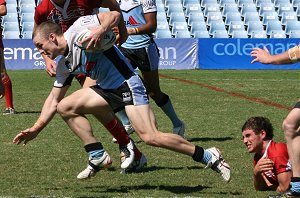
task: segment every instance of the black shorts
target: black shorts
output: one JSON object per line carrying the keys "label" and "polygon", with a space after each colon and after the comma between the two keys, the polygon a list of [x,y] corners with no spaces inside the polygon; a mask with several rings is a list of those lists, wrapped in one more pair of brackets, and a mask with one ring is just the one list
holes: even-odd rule
{"label": "black shorts", "polygon": [[158,70],[159,60],[159,51],[155,42],[152,42],[148,47],[136,49],[129,49],[121,47],[119,48],[120,50],[130,62],[135,70],[137,67],[139,70],[144,71],[151,71]]}
{"label": "black shorts", "polygon": [[133,76],[128,80],[123,83],[119,88],[115,89],[103,89],[98,85],[92,86],[91,89],[92,89],[106,100],[113,110],[115,112],[122,110],[125,106],[130,105],[136,105],[134,106],[150,104],[149,103],[149,98],[147,94],[146,89],[143,84],[141,78],[136,75],[134,76]]}

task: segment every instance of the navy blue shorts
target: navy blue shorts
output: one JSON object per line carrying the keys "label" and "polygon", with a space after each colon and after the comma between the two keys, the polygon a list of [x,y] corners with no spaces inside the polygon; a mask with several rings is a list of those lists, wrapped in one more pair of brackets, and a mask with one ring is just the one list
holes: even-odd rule
{"label": "navy blue shorts", "polygon": [[159,51],[155,42],[152,42],[148,47],[136,49],[129,49],[121,47],[119,48],[121,51],[130,62],[135,70],[137,67],[139,70],[144,71],[151,71],[158,70],[159,60],[160,56],[159,55]]}
{"label": "navy blue shorts", "polygon": [[115,89],[103,89],[98,85],[92,86],[91,89],[92,89],[106,100],[115,112],[117,112],[123,109],[127,105],[136,105],[134,106],[150,104],[149,103],[149,98],[145,87],[141,79],[138,75],[134,75],[131,77],[122,84],[119,88]]}

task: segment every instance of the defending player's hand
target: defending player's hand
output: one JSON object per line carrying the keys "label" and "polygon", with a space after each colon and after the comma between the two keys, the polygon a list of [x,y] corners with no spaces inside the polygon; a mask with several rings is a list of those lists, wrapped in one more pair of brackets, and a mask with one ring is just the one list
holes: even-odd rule
{"label": "defending player's hand", "polygon": [[265,64],[269,64],[270,62],[270,58],[271,60],[272,56],[266,46],[264,46],[264,49],[258,48],[253,48],[252,53],[251,51],[251,56],[254,57],[254,60],[251,61],[251,63],[259,62]]}
{"label": "defending player's hand", "polygon": [[33,139],[38,135],[39,131],[35,130],[35,128],[31,128],[24,130],[17,134],[13,140],[13,143],[18,145],[23,142],[23,146],[24,145],[28,144],[26,143]]}

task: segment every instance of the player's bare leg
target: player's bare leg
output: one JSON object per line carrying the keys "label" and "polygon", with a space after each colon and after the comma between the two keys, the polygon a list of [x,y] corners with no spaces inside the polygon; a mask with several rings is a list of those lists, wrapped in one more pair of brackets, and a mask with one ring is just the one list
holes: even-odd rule
{"label": "player's bare leg", "polygon": [[143,76],[144,82],[144,84],[147,89],[149,95],[162,110],[169,118],[172,122],[173,126],[173,133],[177,134],[183,137],[184,137],[185,129],[185,125],[178,117],[173,107],[171,100],[168,95],[161,91],[160,87],[158,70],[154,70],[152,71],[143,71],[141,72]]}
{"label": "player's bare leg", "polygon": [[155,123],[154,115],[149,105],[143,105],[135,106],[131,105],[126,107],[126,112],[132,124],[140,138],[147,144],[153,146],[165,148],[185,154],[191,156],[194,154],[195,149],[195,145],[194,145],[183,138],[175,134],[167,133],[163,133],[157,130]]}
{"label": "player's bare leg", "polygon": [[[107,103],[103,98],[99,97],[93,97],[93,92],[90,88],[85,88],[77,91],[73,93],[69,96],[64,98],[58,105],[57,110],[69,126],[74,133],[82,140],[85,145],[96,141],[96,138],[94,137],[90,123],[85,116],[86,113],[90,111],[89,109],[93,110],[99,114],[105,113],[110,111],[109,107]],[[103,117],[103,122],[108,122],[107,120],[113,118],[110,116],[106,116],[108,117]],[[98,104],[97,106],[93,106],[94,104]],[[95,92],[96,96],[99,96],[96,94]]]}
{"label": "player's bare leg", "polygon": [[[92,96],[88,92],[89,88],[85,89],[81,89],[75,92],[69,96],[63,99],[57,106],[57,110],[60,114],[64,120],[75,134],[82,140],[85,149],[89,157],[88,164],[86,168],[77,175],[77,179],[84,179],[89,178],[95,175],[99,171],[103,169],[108,168],[112,163],[111,159],[107,152],[104,149],[102,145],[96,138],[93,133],[92,128],[89,122],[83,113],[84,113],[84,109],[82,107],[82,114],[75,113],[80,107],[76,104],[81,104],[86,97],[81,96]],[[89,100],[87,106],[94,104]],[[103,100],[102,103],[106,103]],[[101,97],[100,102],[101,104]]]}
{"label": "player's bare leg", "polygon": [[164,148],[184,154],[192,157],[195,161],[200,162],[220,173],[225,181],[230,181],[230,168],[228,164],[223,160],[221,154],[217,148],[204,149],[191,143],[180,136],[175,134],[169,133],[163,133],[157,130],[155,123],[155,118],[153,113],[149,105],[143,105],[135,106],[132,105],[124,107],[128,116],[139,137],[147,144],[152,146]]}
{"label": "player's bare leg", "polygon": [[3,50],[4,49],[0,49],[0,55],[1,75],[1,79],[3,86],[5,94],[6,109],[5,110],[3,113],[3,115],[11,115],[16,113],[15,108],[14,110],[13,100],[13,96],[12,83],[8,74],[7,73],[5,65]]}
{"label": "player's bare leg", "polygon": [[293,170],[293,176],[291,180],[291,191],[297,193],[299,197],[300,195],[300,128],[299,130],[300,124],[300,108],[294,108],[294,109],[290,111],[290,112],[286,118],[283,123],[283,129],[284,131],[288,149],[289,157],[290,158]]}
{"label": "player's bare leg", "polygon": [[[135,155],[142,155],[138,149],[134,145],[133,141],[129,137],[120,121],[116,118],[111,108],[105,100],[93,90],[89,88],[84,88],[75,92],[61,101],[58,106],[58,111],[69,126],[76,135],[84,142],[85,146],[91,144],[95,143],[97,141],[93,134],[91,126],[89,122],[85,116],[85,114],[93,114],[109,131],[117,140],[120,147],[120,151],[122,155],[121,162],[121,168],[124,169],[128,168],[134,160]],[[83,177],[87,177],[85,173]]]}

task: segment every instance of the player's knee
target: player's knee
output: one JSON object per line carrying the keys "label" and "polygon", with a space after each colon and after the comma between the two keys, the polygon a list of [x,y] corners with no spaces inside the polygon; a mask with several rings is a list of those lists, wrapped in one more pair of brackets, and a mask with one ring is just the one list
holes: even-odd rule
{"label": "player's knee", "polygon": [[64,111],[64,105],[61,103],[60,102],[57,106],[57,112],[62,115]]}
{"label": "player's knee", "polygon": [[144,134],[140,136],[140,137],[145,144],[152,146],[157,146],[155,147],[159,146],[159,142],[156,136],[157,135]]}
{"label": "player's knee", "polygon": [[67,116],[70,112],[71,108],[70,104],[69,106],[68,103],[63,100],[57,105],[57,112],[63,117]]}
{"label": "player's knee", "polygon": [[158,147],[159,145],[157,141],[156,140],[156,139],[151,138],[147,138],[144,140],[145,144],[152,146]]}

